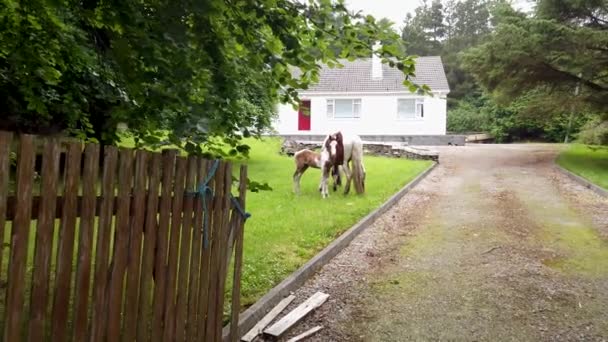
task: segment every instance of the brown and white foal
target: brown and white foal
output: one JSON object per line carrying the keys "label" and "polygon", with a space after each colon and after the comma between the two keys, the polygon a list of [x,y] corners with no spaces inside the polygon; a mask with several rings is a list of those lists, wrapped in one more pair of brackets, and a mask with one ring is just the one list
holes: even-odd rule
{"label": "brown and white foal", "polygon": [[[294,155],[294,160],[296,165],[296,169],[293,175],[294,191],[296,194],[300,194],[300,180],[305,171],[310,167],[323,170],[323,172],[330,173],[326,170],[332,169],[330,165],[323,167],[322,163],[331,163],[328,157],[322,158],[321,154],[308,149],[298,151]],[[336,167],[332,172],[334,180],[334,192],[337,186],[341,184],[340,175]],[[319,187],[319,191],[321,191],[321,184]],[[324,175],[326,178],[330,175]]]}

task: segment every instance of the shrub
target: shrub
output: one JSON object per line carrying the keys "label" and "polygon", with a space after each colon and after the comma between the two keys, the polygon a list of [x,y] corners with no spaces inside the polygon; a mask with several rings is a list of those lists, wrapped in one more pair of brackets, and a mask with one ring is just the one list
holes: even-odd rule
{"label": "shrub", "polygon": [[591,120],[584,125],[578,135],[578,141],[584,144],[593,145],[608,145],[608,121],[602,121],[599,119],[594,119],[596,120]]}

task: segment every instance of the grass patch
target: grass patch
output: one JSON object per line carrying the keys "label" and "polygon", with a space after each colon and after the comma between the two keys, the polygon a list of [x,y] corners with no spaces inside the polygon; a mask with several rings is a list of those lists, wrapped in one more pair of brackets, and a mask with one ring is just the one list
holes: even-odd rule
{"label": "grass patch", "polygon": [[302,265],[343,232],[371,211],[379,206],[397,191],[431,165],[431,161],[417,161],[365,156],[364,161],[367,173],[366,180],[366,195],[358,196],[353,193],[345,197],[341,192],[331,193],[329,199],[323,200],[318,191],[320,176],[319,170],[308,170],[302,178],[300,197],[292,193],[292,175],[295,169],[293,158],[279,155],[280,139],[268,139],[264,141],[249,141],[252,148],[249,164],[249,177],[257,181],[269,183],[274,191],[247,194],[247,209],[253,216],[246,224],[245,235],[242,289],[242,305],[250,305],[292,272]]}
{"label": "grass patch", "polygon": [[566,169],[594,183],[603,188],[608,190],[608,147],[594,146],[575,144],[563,152],[558,156],[557,163]]}

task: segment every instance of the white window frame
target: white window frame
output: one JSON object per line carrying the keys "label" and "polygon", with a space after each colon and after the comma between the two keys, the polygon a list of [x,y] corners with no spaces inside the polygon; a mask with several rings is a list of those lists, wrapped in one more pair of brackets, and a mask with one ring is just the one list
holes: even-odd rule
{"label": "white window frame", "polygon": [[[326,111],[328,119],[337,120],[350,120],[357,119],[357,120],[361,118],[362,102],[362,98],[331,98],[326,100]],[[341,117],[335,118],[335,110],[336,106],[335,104],[336,100],[341,101],[352,101],[352,117]]]}
{"label": "white window frame", "polygon": [[[424,110],[424,98],[398,98],[396,102],[396,108],[397,120],[402,121],[406,121],[423,120],[425,115]],[[399,109],[399,102],[402,101],[414,101],[414,106],[415,110],[414,117],[406,118],[400,116]]]}

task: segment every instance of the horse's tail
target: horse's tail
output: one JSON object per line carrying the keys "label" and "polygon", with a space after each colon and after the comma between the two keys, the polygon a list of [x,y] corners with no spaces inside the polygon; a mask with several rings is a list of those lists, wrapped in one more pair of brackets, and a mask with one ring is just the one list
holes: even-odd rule
{"label": "horse's tail", "polygon": [[363,194],[365,191],[365,169],[363,163],[363,147],[361,142],[353,144],[351,159],[353,165],[352,172],[352,177],[355,189],[358,194]]}

